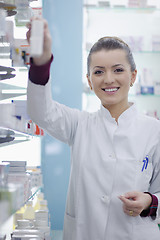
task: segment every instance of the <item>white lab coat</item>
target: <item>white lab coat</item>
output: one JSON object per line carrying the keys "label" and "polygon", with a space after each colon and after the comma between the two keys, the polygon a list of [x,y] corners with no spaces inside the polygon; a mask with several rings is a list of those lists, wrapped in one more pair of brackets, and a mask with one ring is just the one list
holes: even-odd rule
{"label": "white lab coat", "polygon": [[[122,113],[118,120],[118,125],[107,110],[102,105],[100,110],[94,113],[81,112],[81,111],[67,107],[52,100],[50,86],[50,81],[44,86],[36,85],[29,81],[28,90],[28,111],[31,118],[51,135],[56,138],[68,144],[71,148],[71,170],[64,222],[64,240],[160,240],[160,232],[157,223],[149,217],[143,218],[139,216],[135,217],[130,217],[123,212],[122,203],[117,197],[129,191],[148,191],[156,195],[160,200],[160,121],[150,117],[144,116],[138,113],[134,104],[128,109]],[[147,155],[149,161],[142,172],[144,160]],[[159,208],[157,212],[157,217],[159,217]]]}

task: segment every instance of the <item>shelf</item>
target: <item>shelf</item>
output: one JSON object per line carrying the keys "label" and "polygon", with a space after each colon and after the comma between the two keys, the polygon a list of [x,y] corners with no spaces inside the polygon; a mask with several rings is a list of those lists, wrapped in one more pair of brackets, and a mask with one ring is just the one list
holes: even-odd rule
{"label": "shelf", "polygon": [[129,94],[129,97],[149,97],[156,98],[160,98],[160,95],[150,94]]}
{"label": "shelf", "polygon": [[6,146],[10,144],[13,144],[21,142],[28,141],[32,138],[33,138],[33,136],[26,133],[20,132],[16,130],[3,127],[0,127],[0,147]]}
{"label": "shelf", "polygon": [[[146,55],[150,54],[154,54],[153,55],[155,54],[157,57],[158,53],[160,56],[160,51],[132,51],[133,54],[141,54],[139,55],[148,54]],[[86,49],[87,54],[89,54],[89,51],[91,50]],[[91,46],[93,45],[92,43]]]}
{"label": "shelf", "polygon": [[[132,94],[130,92],[128,96],[131,97],[140,97],[138,98],[142,97],[141,98],[145,97],[160,98],[160,93],[159,95],[157,94]],[[88,96],[93,96],[96,94],[92,91],[91,91],[89,87],[84,85],[83,94],[86,94]]]}
{"label": "shelf", "polygon": [[160,51],[133,51],[133,53],[138,54],[160,54]]}
{"label": "shelf", "polygon": [[156,11],[160,11],[160,8],[152,7],[141,8],[137,7],[129,7],[114,5],[116,6],[107,6],[93,5],[89,5],[85,4],[84,7],[85,9],[90,10],[107,11],[105,10],[110,11],[135,11],[140,13],[143,12],[150,13],[151,11],[151,13]]}
{"label": "shelf", "polygon": [[15,204],[14,200],[15,189],[14,189],[10,192],[6,190],[8,189],[0,189],[0,210],[1,214],[0,219],[0,227],[6,221],[18,210],[27,203],[30,199],[34,198],[34,197],[37,193],[37,192],[41,190],[41,187],[37,187],[37,188],[32,189],[32,193],[28,200],[22,203],[21,204],[21,205],[15,208],[14,205]]}

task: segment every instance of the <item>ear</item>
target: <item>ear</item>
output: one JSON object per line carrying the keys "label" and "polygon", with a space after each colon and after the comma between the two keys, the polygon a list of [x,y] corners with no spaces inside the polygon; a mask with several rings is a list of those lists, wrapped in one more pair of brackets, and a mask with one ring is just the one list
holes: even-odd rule
{"label": "ear", "polygon": [[137,70],[135,69],[131,74],[131,82],[133,85],[136,79],[137,74]]}
{"label": "ear", "polygon": [[86,75],[90,89],[92,90],[93,89],[92,86],[91,79],[90,81],[90,77],[87,73]]}

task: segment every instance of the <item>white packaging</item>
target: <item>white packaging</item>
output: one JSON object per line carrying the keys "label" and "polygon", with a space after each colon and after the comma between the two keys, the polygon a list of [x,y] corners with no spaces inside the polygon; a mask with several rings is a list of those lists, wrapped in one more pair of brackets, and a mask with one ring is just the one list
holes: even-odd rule
{"label": "white packaging", "polygon": [[27,163],[27,161],[14,161],[8,160],[10,161],[1,161],[4,163],[9,163],[10,165],[10,167],[26,167]]}
{"label": "white packaging", "polygon": [[47,222],[47,227],[49,224],[49,214],[48,210],[36,210],[35,213],[35,221],[36,219],[35,226],[37,224],[39,220],[42,221]]}
{"label": "white packaging", "polygon": [[7,15],[6,10],[0,8],[0,36],[5,36],[6,32],[6,17]]}
{"label": "white packaging", "polygon": [[31,224],[30,220],[26,219],[19,219],[18,221],[17,219],[17,224],[16,229],[30,229],[31,228]]}
{"label": "white packaging", "polygon": [[152,35],[152,51],[160,51],[160,35]]}
{"label": "white packaging", "polygon": [[38,230],[42,230],[40,231],[44,232],[45,238],[45,240],[51,240],[50,228],[51,227],[47,226],[47,222],[45,221],[40,220],[36,220],[35,223],[35,227],[34,228]]}
{"label": "white packaging", "polygon": [[35,170],[37,171],[31,171],[29,170],[26,172],[30,173],[31,181],[31,188],[37,187],[41,187],[43,184],[42,174],[40,169]]}
{"label": "white packaging", "polygon": [[0,186],[5,186],[7,183],[8,175],[10,167],[10,163],[8,162],[3,162],[1,163],[0,164]]}
{"label": "white packaging", "polygon": [[39,236],[35,235],[27,235],[29,234],[23,235],[18,235],[14,234],[16,235],[13,234],[11,240],[32,240],[30,239],[37,240],[43,240],[43,238]]}
{"label": "white packaging", "polygon": [[14,39],[14,26],[13,21],[6,21],[6,33],[7,41],[12,45],[13,45]]}
{"label": "white packaging", "polygon": [[154,81],[154,94],[156,95],[160,95],[160,81],[156,81],[155,83]]}
{"label": "white packaging", "polygon": [[15,108],[15,114],[16,116],[20,116],[28,120],[30,119],[27,113],[27,100],[14,100]]}
{"label": "white packaging", "polygon": [[92,6],[93,5],[94,6],[98,5],[98,0],[84,0],[84,4],[87,5]]}
{"label": "white packaging", "polygon": [[44,235],[43,231],[34,229],[15,229],[11,235],[11,236],[15,235],[19,236],[18,235],[24,236],[22,235],[33,235],[41,237],[43,239],[44,239]]}
{"label": "white packaging", "polygon": [[24,201],[23,202],[27,201],[28,199],[31,195],[30,179],[30,175],[26,173],[9,173],[8,176],[8,182],[11,183],[15,184],[17,183],[21,183],[23,185],[24,189],[24,193],[23,197]]}
{"label": "white packaging", "polygon": [[14,117],[15,113],[15,105],[12,103],[1,103],[0,106],[0,125],[4,127],[14,128],[16,124],[15,125],[16,121],[16,118]]}
{"label": "white packaging", "polygon": [[37,20],[37,19],[32,21],[31,35],[30,42],[30,55],[33,57],[38,57],[42,55],[43,51],[43,47],[44,31],[44,24],[42,20]]}
{"label": "white packaging", "polygon": [[47,200],[43,199],[44,200],[40,200],[40,210],[47,210],[48,212],[48,205]]}

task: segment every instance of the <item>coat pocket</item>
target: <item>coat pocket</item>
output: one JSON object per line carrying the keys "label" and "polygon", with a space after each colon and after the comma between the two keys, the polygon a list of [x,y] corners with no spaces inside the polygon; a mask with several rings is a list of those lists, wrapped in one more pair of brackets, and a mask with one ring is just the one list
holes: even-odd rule
{"label": "coat pocket", "polygon": [[152,162],[151,160],[153,159],[149,159],[149,160],[146,164],[145,159],[144,157],[144,160],[138,161],[137,168],[137,172],[136,176],[137,175],[136,179],[137,179],[136,183],[137,189],[138,189],[143,192],[146,191],[148,191],[150,185],[151,177],[152,179],[153,169]]}
{"label": "coat pocket", "polygon": [[134,236],[133,240],[159,240],[160,238],[160,231],[157,223],[149,217],[142,217],[138,216],[134,218],[133,219],[133,230]]}
{"label": "coat pocket", "polygon": [[63,239],[66,240],[76,240],[75,231],[76,233],[76,219],[68,214],[66,213],[65,212],[64,221],[63,235]]}

